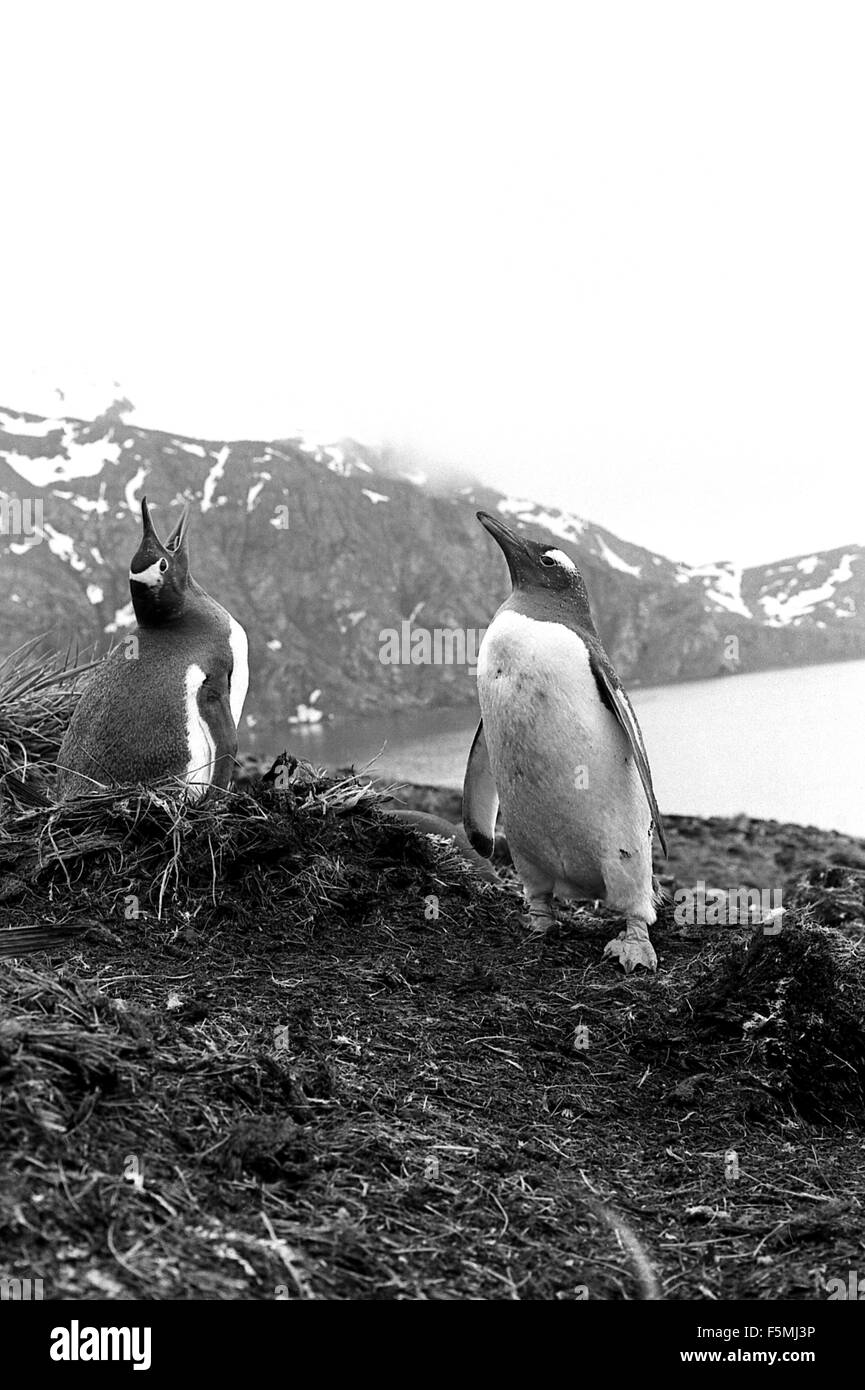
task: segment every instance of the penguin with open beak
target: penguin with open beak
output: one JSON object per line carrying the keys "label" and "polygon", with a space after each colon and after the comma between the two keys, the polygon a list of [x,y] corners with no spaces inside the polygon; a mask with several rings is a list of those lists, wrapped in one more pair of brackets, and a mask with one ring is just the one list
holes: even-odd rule
{"label": "penguin with open beak", "polygon": [[667,848],[642,735],[630,701],[600,641],[592,616],[584,581],[575,562],[560,549],[519,536],[495,516],[478,511],[478,520],[503,549],[513,590],[496,613],[480,648],[477,675],[481,717],[469,757],[463,793],[463,823],[471,844],[483,856],[491,855],[499,805],[513,861],[524,887],[533,928],[545,933],[553,923],[552,897],[602,900],[625,917],[626,928],[606,946],[604,955],[618,961],[629,974],[638,966],[654,972],[658,962],[648,934],[660,897],[653,891],[652,838],[654,829],[666,856]]}
{"label": "penguin with open beak", "polygon": [[237,749],[237,729],[248,686],[247,638],[242,626],[194,580],[190,572],[188,543],[189,507],[163,544],[156,532],[146,498],[141,503],[143,534],[130,566],[129,581],[137,628],[107,656],[81,695],[58,754],[57,799],[99,793],[109,788],[176,778],[190,799],[201,799],[211,787],[229,787]]}

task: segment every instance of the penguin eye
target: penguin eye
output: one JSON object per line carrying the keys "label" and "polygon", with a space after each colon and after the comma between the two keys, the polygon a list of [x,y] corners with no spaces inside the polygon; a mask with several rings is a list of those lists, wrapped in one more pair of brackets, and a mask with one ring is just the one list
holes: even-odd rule
{"label": "penguin eye", "polygon": [[546,567],[555,567],[556,561],[548,555],[542,554],[540,557],[540,563]]}
{"label": "penguin eye", "polygon": [[168,568],[168,562],[164,557],[159,560],[159,568],[161,573],[164,573]]}

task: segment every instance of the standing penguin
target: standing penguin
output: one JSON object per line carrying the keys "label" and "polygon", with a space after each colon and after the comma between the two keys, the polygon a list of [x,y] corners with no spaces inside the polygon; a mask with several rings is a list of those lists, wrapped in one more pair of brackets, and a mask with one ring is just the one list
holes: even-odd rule
{"label": "standing penguin", "polygon": [[481,717],[469,757],[464,784],[463,819],[468,838],[480,854],[490,857],[499,802],[513,861],[525,888],[533,927],[546,930],[553,924],[552,897],[602,899],[626,917],[626,929],[604,949],[630,973],[637,965],[655,971],[658,962],[647,929],[656,919],[652,874],[652,831],[656,830],[666,856],[667,848],[641,732],[627,695],[601,644],[591,614],[586,588],[576,564],[561,550],[518,536],[492,515],[478,511],[478,519],[504,551],[514,590],[497,612],[480,648],[477,673]]}
{"label": "standing penguin", "polygon": [[236,732],[248,685],[247,637],[243,629],[189,574],[188,506],[164,545],[156,534],[145,497],[142,501],[143,536],[130,568],[129,583],[138,629],[108,655],[81,696],[58,753],[58,799],[97,793],[109,787],[176,777],[186,784],[188,797],[199,800],[211,786],[226,788],[230,785],[237,744]]}

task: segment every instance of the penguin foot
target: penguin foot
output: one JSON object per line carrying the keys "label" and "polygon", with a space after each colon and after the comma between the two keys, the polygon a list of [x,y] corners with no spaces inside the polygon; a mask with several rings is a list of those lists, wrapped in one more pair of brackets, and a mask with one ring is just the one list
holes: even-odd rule
{"label": "penguin foot", "polygon": [[554,918],[544,919],[530,915],[525,919],[528,930],[526,936],[526,941],[537,941],[541,940],[552,942],[558,940],[561,935],[561,929],[559,924]]}
{"label": "penguin foot", "polygon": [[657,971],[657,956],[644,926],[639,937],[631,927],[606,944],[603,957],[616,960],[623,968],[626,974],[632,973],[639,966],[651,972]]}
{"label": "penguin foot", "polygon": [[529,905],[529,910],[527,922],[530,938],[555,938],[558,930],[552,907],[552,894],[543,894],[531,899]]}

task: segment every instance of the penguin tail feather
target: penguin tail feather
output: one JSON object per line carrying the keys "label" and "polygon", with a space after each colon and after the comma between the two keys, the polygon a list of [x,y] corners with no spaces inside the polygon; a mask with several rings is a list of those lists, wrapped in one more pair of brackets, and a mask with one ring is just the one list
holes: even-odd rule
{"label": "penguin tail feather", "polygon": [[660,882],[657,876],[653,874],[652,879],[652,903],[655,908],[663,907],[673,900],[673,895],[669,888]]}
{"label": "penguin tail feather", "polygon": [[6,958],[33,953],[42,950],[53,950],[87,930],[89,923],[79,923],[59,926],[25,926],[0,929],[0,958]]}

